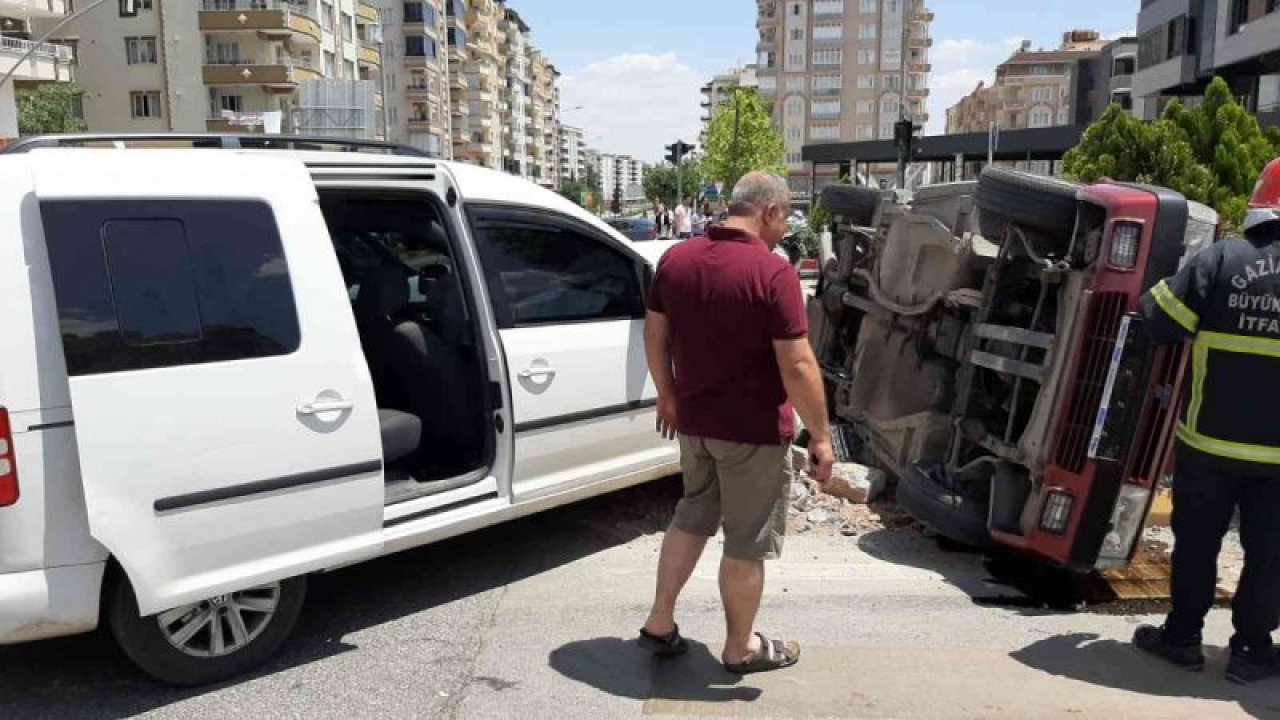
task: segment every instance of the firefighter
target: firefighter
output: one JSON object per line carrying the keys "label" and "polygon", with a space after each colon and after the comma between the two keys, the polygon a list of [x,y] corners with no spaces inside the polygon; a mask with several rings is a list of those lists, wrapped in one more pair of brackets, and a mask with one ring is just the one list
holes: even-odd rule
{"label": "firefighter", "polygon": [[1175,276],[1163,280],[1141,299],[1142,310],[1155,341],[1169,343],[1191,339],[1192,367],[1179,425],[1173,498],[1172,610],[1162,627],[1140,626],[1133,637],[1135,645],[1190,671],[1203,669],[1202,628],[1215,598],[1218,554],[1224,537],[1238,508],[1245,565],[1233,603],[1234,629],[1226,677],[1244,685],[1274,674],[1277,662],[1271,636],[1280,624],[1280,162],[1278,158],[1265,167],[1249,206],[1243,237],[1224,240],[1195,255]]}

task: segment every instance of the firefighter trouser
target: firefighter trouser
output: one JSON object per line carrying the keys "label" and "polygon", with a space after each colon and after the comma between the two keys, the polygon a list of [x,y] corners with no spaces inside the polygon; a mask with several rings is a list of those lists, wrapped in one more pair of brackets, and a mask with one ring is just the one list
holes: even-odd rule
{"label": "firefighter trouser", "polygon": [[1271,651],[1271,635],[1280,625],[1280,478],[1227,474],[1206,466],[1199,454],[1179,446],[1173,493],[1172,528],[1175,536],[1172,577],[1173,609],[1165,625],[1170,639],[1178,643],[1199,643],[1205,618],[1215,599],[1219,550],[1238,506],[1240,513],[1240,535],[1245,554],[1245,566],[1233,602],[1233,622],[1236,633],[1230,643],[1234,650],[1251,653]]}

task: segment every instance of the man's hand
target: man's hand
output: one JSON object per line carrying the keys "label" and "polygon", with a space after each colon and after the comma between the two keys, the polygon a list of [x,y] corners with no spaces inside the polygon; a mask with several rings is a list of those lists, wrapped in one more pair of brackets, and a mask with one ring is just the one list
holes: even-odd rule
{"label": "man's hand", "polygon": [[664,439],[671,440],[677,438],[677,413],[675,400],[669,398],[659,397],[657,407],[657,416],[656,427],[657,431]]}
{"label": "man's hand", "polygon": [[829,437],[814,436],[811,440],[808,447],[810,464],[809,473],[810,477],[820,484],[825,484],[830,481],[835,458],[832,443]]}

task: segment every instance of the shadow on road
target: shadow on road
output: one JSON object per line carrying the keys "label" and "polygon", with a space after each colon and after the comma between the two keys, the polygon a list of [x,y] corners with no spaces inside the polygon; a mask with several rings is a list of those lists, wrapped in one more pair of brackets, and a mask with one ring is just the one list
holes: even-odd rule
{"label": "shadow on road", "polygon": [[678,477],[633,488],[424,547],[311,578],[301,620],[280,654],[258,671],[222,685],[199,688],[175,688],[160,684],[141,674],[115,646],[108,632],[0,648],[0,719],[64,717],[102,719],[127,717],[356,649],[343,638],[352,633],[493,590],[664,529],[681,489]]}
{"label": "shadow on road", "polygon": [[615,696],[644,701],[655,700],[701,702],[751,702],[760,698],[761,692],[757,687],[736,686],[743,678],[725,671],[721,663],[705,644],[689,640],[689,652],[676,658],[658,659],[635,642],[614,638],[595,638],[566,644],[552,652],[549,657],[550,666],[566,677]]}
{"label": "shadow on road", "polygon": [[1102,639],[1093,634],[1077,633],[1056,636],[1039,641],[1012,653],[1011,657],[1027,666],[1050,674],[1100,686],[1153,696],[1235,702],[1253,718],[1280,719],[1280,678],[1274,678],[1246,687],[1231,684],[1223,676],[1225,651],[1219,648],[1208,648],[1209,666],[1204,673],[1191,673],[1174,667],[1156,658],[1144,654],[1127,643]]}

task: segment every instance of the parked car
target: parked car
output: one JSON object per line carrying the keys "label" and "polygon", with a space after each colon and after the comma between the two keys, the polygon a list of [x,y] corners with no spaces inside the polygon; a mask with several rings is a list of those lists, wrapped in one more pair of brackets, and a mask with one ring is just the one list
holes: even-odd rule
{"label": "parked car", "polygon": [[[307,575],[395,552],[678,472],[678,449],[653,431],[656,400],[640,338],[647,284],[659,247],[648,259],[612,228],[556,194],[500,172],[414,156],[363,153],[188,149],[30,149],[102,141],[67,137],[17,144],[0,157],[0,301],[7,312],[0,349],[0,645],[77,633],[106,624],[127,655],[149,674],[175,684],[201,684],[228,678],[265,661],[287,638],[302,609]],[[238,145],[198,135],[191,144]]]}
{"label": "parked car", "polygon": [[655,221],[644,218],[614,218],[605,220],[605,222],[631,240],[636,242],[656,240],[658,235]]}
{"label": "parked car", "polygon": [[1183,358],[1178,348],[1155,348],[1146,338],[1137,305],[1140,295],[1177,268],[1187,253],[1213,241],[1219,220],[1213,211],[1165,188],[1107,182],[1087,187],[992,166],[977,181],[922,188],[913,197],[861,187],[827,187],[821,201],[838,218],[837,258],[825,267],[820,292],[810,307],[815,348],[824,366],[835,413],[847,429],[854,455],[897,476],[897,501],[917,519],[944,536],[975,546],[1004,546],[1054,564],[1082,570],[1122,566],[1130,563],[1157,484],[1169,473]]}

